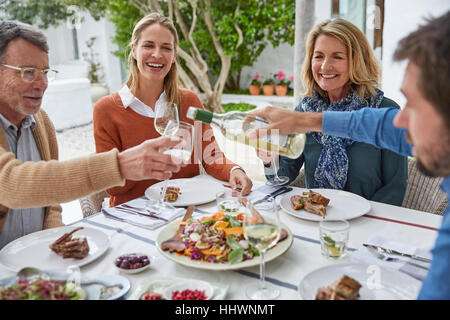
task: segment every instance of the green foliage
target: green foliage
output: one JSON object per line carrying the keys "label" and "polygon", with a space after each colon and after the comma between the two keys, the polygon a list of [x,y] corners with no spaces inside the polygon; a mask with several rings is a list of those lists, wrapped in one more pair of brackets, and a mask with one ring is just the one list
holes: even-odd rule
{"label": "green foliage", "polygon": [[245,103],[229,103],[227,104],[223,104],[222,106],[224,110],[224,112],[235,111],[243,111],[243,112],[255,109],[256,107],[257,106]]}
{"label": "green foliage", "polygon": [[5,14],[6,19],[16,20],[30,24],[36,25],[40,28],[46,29],[50,26],[57,26],[61,21],[65,21],[76,13],[66,6],[62,1],[54,0],[0,0],[0,11]]}
{"label": "green foliage", "polygon": [[[210,0],[211,6],[206,7],[205,1],[178,0],[173,2],[181,12],[188,29],[192,26],[192,4],[197,3],[196,13],[197,23],[193,34],[193,38],[203,58],[207,63],[209,72],[212,79],[220,73],[222,66],[220,57],[215,48],[211,35],[206,26],[201,8],[205,9],[211,14],[214,33],[224,52],[232,58],[229,76],[236,76],[235,79],[239,79],[239,75],[244,66],[252,66],[269,42],[275,47],[284,42],[294,44],[295,10],[295,1],[289,0]],[[75,12],[68,10],[74,6],[89,11],[96,20],[104,16],[115,25],[115,34],[111,41],[117,44],[119,49],[114,53],[122,59],[126,60],[129,52],[129,43],[134,25],[145,14],[139,10],[129,0],[0,0],[0,11],[4,11],[8,18],[15,19],[34,24],[42,28],[57,24],[73,16]],[[175,18],[175,22],[180,39],[180,47],[190,53],[191,45],[184,37]],[[167,1],[160,0],[159,4],[168,16]],[[243,43],[238,47],[239,36],[236,26],[242,31]],[[134,1],[148,8],[148,0],[136,0]]]}

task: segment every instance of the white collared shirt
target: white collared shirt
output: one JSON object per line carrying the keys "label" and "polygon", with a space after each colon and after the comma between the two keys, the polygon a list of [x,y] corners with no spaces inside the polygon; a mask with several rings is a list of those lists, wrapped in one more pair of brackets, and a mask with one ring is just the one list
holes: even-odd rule
{"label": "white collared shirt", "polygon": [[[136,97],[133,94],[130,90],[127,85],[124,85],[118,92],[121,99],[123,105],[125,109],[129,107],[134,111],[139,114],[146,117],[153,118],[156,116],[152,108],[147,105]],[[156,107],[159,105],[168,103],[167,102],[166,94],[164,90],[158,99],[155,104],[155,110],[162,110]]]}
{"label": "white collared shirt", "polygon": [[[147,105],[141,101],[136,97],[133,94],[130,90],[127,85],[124,85],[118,92],[121,99],[123,105],[125,109],[129,107],[134,111],[139,114],[146,117],[153,118],[156,116],[152,108]],[[156,107],[160,104],[167,104],[167,99],[165,91],[163,91],[158,99],[155,104],[155,110],[164,110]],[[230,171],[231,175],[231,172],[236,169],[240,169],[245,172],[240,166],[234,166]]]}

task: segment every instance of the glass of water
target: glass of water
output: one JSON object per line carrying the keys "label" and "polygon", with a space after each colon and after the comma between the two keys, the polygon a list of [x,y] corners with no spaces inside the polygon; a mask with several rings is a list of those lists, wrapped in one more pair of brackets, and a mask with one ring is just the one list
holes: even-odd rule
{"label": "glass of water", "polygon": [[235,213],[239,210],[240,206],[241,206],[239,201],[240,193],[239,191],[233,190],[222,190],[216,194],[217,209],[224,212],[225,214],[230,213]]}
{"label": "glass of water", "polygon": [[322,220],[319,224],[319,231],[321,247],[321,252],[323,256],[330,259],[337,260],[345,256],[347,252],[347,242],[348,244],[350,225],[346,220]]}

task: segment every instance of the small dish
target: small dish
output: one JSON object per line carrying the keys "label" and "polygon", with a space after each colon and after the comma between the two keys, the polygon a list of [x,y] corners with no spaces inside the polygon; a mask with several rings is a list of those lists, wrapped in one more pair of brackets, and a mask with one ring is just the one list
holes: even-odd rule
{"label": "small dish", "polygon": [[114,266],[119,270],[124,273],[132,274],[141,272],[145,270],[150,267],[150,257],[143,253],[130,253],[128,254],[123,254],[117,257],[114,261]]}
{"label": "small dish", "polygon": [[[173,292],[177,291],[182,292],[189,290],[193,293],[196,289],[201,292],[203,291],[206,298],[201,300],[209,300],[212,298],[214,290],[212,286],[207,282],[199,280],[189,280],[184,282],[175,284],[169,287],[164,290],[163,295],[164,299],[168,300],[172,300]],[[184,299],[175,299],[178,300],[200,300],[198,299],[190,299],[187,297]]]}

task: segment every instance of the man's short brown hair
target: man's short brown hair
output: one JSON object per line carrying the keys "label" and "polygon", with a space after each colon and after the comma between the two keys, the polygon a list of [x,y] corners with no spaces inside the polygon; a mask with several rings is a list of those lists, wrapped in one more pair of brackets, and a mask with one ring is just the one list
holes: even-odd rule
{"label": "man's short brown hair", "polygon": [[401,40],[394,54],[394,60],[398,61],[406,59],[416,64],[420,69],[419,79],[417,85],[423,95],[436,109],[441,114],[445,122],[450,131],[450,10],[447,13],[439,17],[426,19],[427,24],[421,25],[418,29]]}
{"label": "man's short brown hair", "polygon": [[46,36],[40,31],[31,26],[31,25],[16,21],[5,21],[0,23],[0,63],[3,59],[9,43],[13,40],[17,38],[21,38],[27,41],[40,48],[44,52],[48,53],[49,49],[47,42]]}

